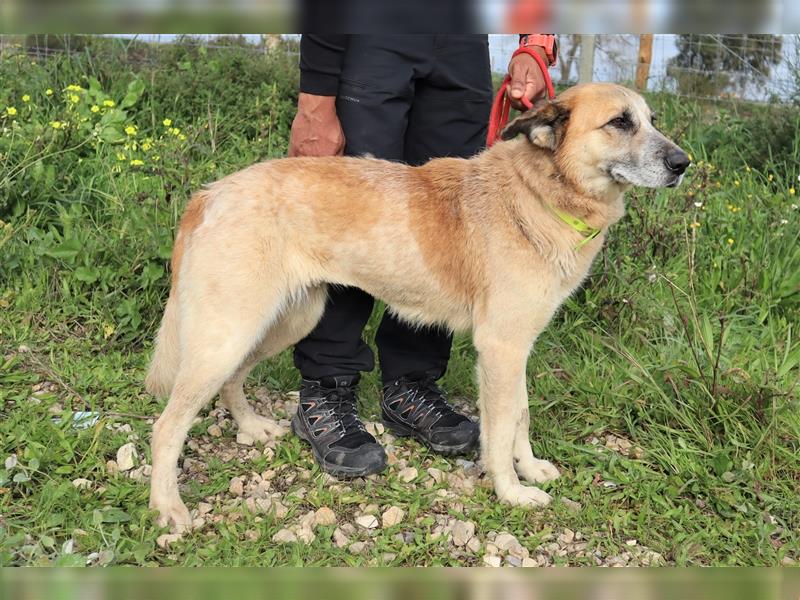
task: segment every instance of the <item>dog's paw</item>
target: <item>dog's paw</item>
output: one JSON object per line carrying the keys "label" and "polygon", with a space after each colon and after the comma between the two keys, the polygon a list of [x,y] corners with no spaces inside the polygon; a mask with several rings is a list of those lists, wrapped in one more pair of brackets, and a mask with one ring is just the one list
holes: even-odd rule
{"label": "dog's paw", "polygon": [[560,475],[558,470],[553,464],[546,460],[536,459],[531,459],[515,461],[515,467],[518,474],[527,481],[533,483],[541,483],[557,479]]}
{"label": "dog's paw", "polygon": [[258,415],[254,415],[239,423],[239,430],[237,436],[237,442],[244,445],[251,445],[256,442],[266,442],[268,439],[281,437],[287,433],[287,428],[280,425],[274,420]]}
{"label": "dog's paw", "polygon": [[552,497],[547,493],[536,487],[529,487],[521,485],[517,485],[510,488],[501,493],[497,493],[502,501],[513,506],[536,507],[542,507],[546,506],[552,501]]}
{"label": "dog's paw", "polygon": [[169,527],[172,532],[176,534],[182,534],[192,528],[192,518],[190,513],[179,497],[175,500],[162,502],[152,499],[150,502],[150,508],[158,511],[158,516],[156,522],[159,527]]}

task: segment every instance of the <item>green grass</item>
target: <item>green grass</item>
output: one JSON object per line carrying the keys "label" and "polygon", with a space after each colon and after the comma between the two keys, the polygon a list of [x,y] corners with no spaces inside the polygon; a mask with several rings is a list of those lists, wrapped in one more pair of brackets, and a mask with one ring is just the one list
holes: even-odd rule
{"label": "green grass", "polygon": [[[626,217],[614,229],[585,286],[567,302],[538,341],[529,362],[531,437],[536,455],[556,461],[564,474],[547,491],[581,503],[576,513],[557,501],[545,510],[530,511],[498,505],[490,489],[479,485],[471,496],[439,498],[444,484],[425,487],[427,467],[459,472],[457,462],[431,454],[412,442],[396,442],[396,454],[421,472],[416,482],[402,483],[393,467],[383,476],[335,489],[322,477],[306,447],[291,435],[277,443],[271,462],[260,451],[241,461],[209,458],[203,476],[188,480],[182,495],[191,509],[208,496],[226,493],[231,477],[297,464],[312,472],[309,481],[277,479],[290,514],[283,520],[231,511],[239,516],[206,526],[165,550],[157,547],[147,485],[107,472],[106,464],[132,433],[139,454],[149,463],[149,421],[163,406],[143,391],[142,380],[169,281],[167,265],[175,223],[192,188],[260,159],[281,156],[285,151],[297,83],[295,60],[280,53],[266,57],[236,48],[215,53],[181,45],[150,57],[143,46],[128,48],[127,60],[116,43],[93,40],[82,54],[32,63],[22,53],[7,50],[0,60],[0,443],[0,460],[16,454],[18,464],[0,470],[0,564],[83,564],[91,554],[94,564],[336,565],[383,564],[386,552],[394,565],[480,565],[481,555],[454,558],[448,541],[430,536],[437,514],[475,521],[481,539],[490,531],[511,531],[532,552],[566,527],[581,532],[605,557],[621,553],[631,538],[677,565],[769,565],[800,556],[800,463],[798,402],[800,275],[800,212],[797,208],[800,117],[792,107],[710,106],[668,96],[650,96],[662,128],[696,159],[682,188],[631,193]],[[343,521],[369,503],[405,509],[404,523],[375,535],[369,555],[354,555],[331,544],[332,528],[320,529],[311,545],[271,543],[272,534],[315,507],[329,505]],[[451,395],[475,404],[474,354],[468,337],[458,337],[444,385]],[[247,385],[250,396],[265,389],[276,395],[296,389],[299,379],[287,354],[259,367]],[[638,458],[598,448],[589,441],[612,433],[642,449]],[[378,377],[372,372],[361,382],[362,415],[377,417]],[[68,418],[77,410],[99,411],[101,420],[87,429],[73,429]],[[77,490],[70,482],[79,477],[95,482],[92,490]],[[214,420],[207,417],[191,431],[197,441]],[[216,444],[237,451],[230,428]],[[556,558],[564,564],[594,564],[590,557]],[[379,314],[374,315],[365,334],[371,343]],[[403,531],[416,534],[411,544],[395,537]],[[33,386],[48,381],[47,391],[33,395]],[[71,102],[70,83],[83,88]],[[183,456],[198,459],[198,453],[187,447]],[[92,112],[107,99],[116,105]],[[131,434],[110,426],[130,424]]]}

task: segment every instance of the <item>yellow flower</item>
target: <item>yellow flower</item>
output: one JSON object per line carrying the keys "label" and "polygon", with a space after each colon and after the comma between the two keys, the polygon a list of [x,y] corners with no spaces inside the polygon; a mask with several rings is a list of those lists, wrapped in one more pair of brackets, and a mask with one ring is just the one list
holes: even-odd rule
{"label": "yellow flower", "polygon": [[739,185],[740,187],[740,182],[739,180],[735,180],[734,183],[734,185],[738,187]]}
{"label": "yellow flower", "polygon": [[689,160],[693,162],[693,157],[691,153],[688,153],[687,155],[689,159]]}
{"label": "yellow flower", "polygon": [[179,138],[181,141],[185,141],[186,140],[186,136],[184,134],[180,134],[179,137]]}
{"label": "yellow flower", "polygon": [[53,94],[53,90],[49,88],[45,90],[45,95],[48,96],[52,96]]}
{"label": "yellow flower", "polygon": [[125,161],[126,159],[126,158],[125,154],[121,153],[117,153],[116,156],[118,161]]}
{"label": "yellow flower", "polygon": [[789,195],[794,196],[796,192],[795,188],[794,187],[790,187],[792,188],[789,188]]}
{"label": "yellow flower", "polygon": [[91,110],[92,113],[96,113],[100,111],[100,107],[96,105],[93,105],[90,110]]}
{"label": "yellow flower", "polygon": [[694,229],[698,228],[702,225],[698,222],[694,222],[690,224],[690,227]]}
{"label": "yellow flower", "polygon": [[73,103],[78,103],[80,99],[79,95],[73,94],[69,96],[69,101]]}
{"label": "yellow flower", "polygon": [[150,142],[146,141],[142,144],[141,149],[145,152],[146,152],[150,150],[152,147]]}
{"label": "yellow flower", "polygon": [[17,114],[17,110],[15,107],[11,106],[7,107],[6,106],[6,111],[7,115],[11,116],[15,116]]}
{"label": "yellow flower", "polygon": [[729,246],[734,244],[734,240],[732,238],[728,238],[727,241],[727,243]]}
{"label": "yellow flower", "polygon": [[138,159],[134,159],[130,161],[131,166],[143,166],[144,164],[144,162],[142,160]]}
{"label": "yellow flower", "polygon": [[773,176],[774,175],[770,174],[768,176],[768,181],[773,181]]}
{"label": "yellow flower", "polygon": [[64,127],[64,123],[60,121],[52,121],[51,120],[50,125],[53,129],[61,129]]}
{"label": "yellow flower", "polygon": [[109,107],[113,107],[115,106],[115,102],[112,100],[105,100],[103,103],[104,106]]}
{"label": "yellow flower", "polygon": [[107,323],[103,325],[103,329],[104,339],[108,339],[115,331],[115,327],[112,325]]}
{"label": "yellow flower", "polygon": [[746,172],[751,172],[751,168],[748,166],[745,167]]}
{"label": "yellow flower", "polygon": [[84,90],[79,86],[74,84],[73,84],[72,84],[66,87],[67,92],[68,91],[72,91],[79,92]]}
{"label": "yellow flower", "polygon": [[22,101],[26,103],[29,102],[30,102],[31,98],[28,94],[26,94],[22,96]]}
{"label": "yellow flower", "polygon": [[168,118],[165,118],[163,121],[163,125],[166,127],[170,127],[172,124],[172,120]]}
{"label": "yellow flower", "polygon": [[133,125],[129,125],[125,127],[125,133],[130,136],[135,136],[137,133],[137,128]]}

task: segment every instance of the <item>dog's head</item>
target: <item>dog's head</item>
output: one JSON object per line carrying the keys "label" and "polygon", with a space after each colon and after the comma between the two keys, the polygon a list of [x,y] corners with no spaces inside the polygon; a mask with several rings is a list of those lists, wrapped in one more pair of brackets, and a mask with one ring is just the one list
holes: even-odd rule
{"label": "dog's head", "polygon": [[654,115],[640,95],[622,86],[605,83],[592,83],[575,86],[564,92],[553,101],[543,103],[524,113],[509,124],[500,136],[506,141],[522,133],[535,145],[553,151],[558,165],[569,176],[588,189],[603,191],[615,186],[672,187],[679,184],[690,161],[688,155],[659,131],[654,124]]}

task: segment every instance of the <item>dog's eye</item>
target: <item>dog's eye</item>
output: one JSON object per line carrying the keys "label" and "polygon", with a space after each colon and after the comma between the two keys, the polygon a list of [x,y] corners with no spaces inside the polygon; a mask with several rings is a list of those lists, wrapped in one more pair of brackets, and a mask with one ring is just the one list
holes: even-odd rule
{"label": "dog's eye", "polygon": [[607,124],[616,128],[625,130],[626,129],[630,129],[633,125],[632,121],[630,117],[627,112],[621,115],[610,120]]}

